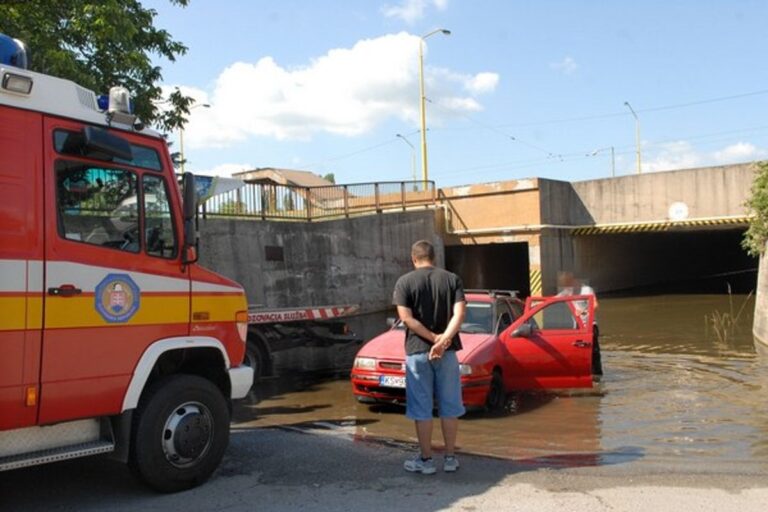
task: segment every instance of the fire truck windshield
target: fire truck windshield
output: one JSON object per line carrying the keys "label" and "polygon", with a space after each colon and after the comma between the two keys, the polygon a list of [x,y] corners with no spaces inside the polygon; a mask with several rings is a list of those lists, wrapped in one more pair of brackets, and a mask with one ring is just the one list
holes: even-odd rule
{"label": "fire truck windshield", "polygon": [[54,131],[54,143],[56,151],[61,154],[80,156],[86,156],[97,159],[110,161],[156,171],[162,171],[162,165],[159,154],[155,149],[134,144],[130,144],[132,155],[131,159],[126,159],[98,154],[83,154],[84,148],[84,138],[82,132],[61,130]]}

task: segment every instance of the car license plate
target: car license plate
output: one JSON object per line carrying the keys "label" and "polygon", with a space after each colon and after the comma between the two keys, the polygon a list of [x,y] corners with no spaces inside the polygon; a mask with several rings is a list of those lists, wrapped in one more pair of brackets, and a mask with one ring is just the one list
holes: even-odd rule
{"label": "car license plate", "polygon": [[393,376],[385,375],[380,377],[380,386],[384,387],[401,388],[405,388],[405,376]]}

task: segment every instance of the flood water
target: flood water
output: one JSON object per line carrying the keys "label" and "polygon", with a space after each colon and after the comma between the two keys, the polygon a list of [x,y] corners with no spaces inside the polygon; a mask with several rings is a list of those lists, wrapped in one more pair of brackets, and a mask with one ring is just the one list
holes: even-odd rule
{"label": "flood water", "polygon": [[[694,472],[768,473],[768,354],[760,354],[751,335],[754,300],[745,296],[691,295],[658,295],[645,297],[600,299],[599,317],[605,376],[594,389],[555,395],[528,395],[512,399],[506,412],[496,417],[481,413],[468,414],[460,423],[459,443],[461,452],[494,456],[546,467],[618,464],[626,463],[652,470],[679,468]],[[294,376],[266,380],[237,408],[235,428],[277,427],[322,430],[351,438],[412,445],[415,441],[412,423],[404,417],[403,407],[359,405],[352,395],[348,378]],[[719,332],[713,317],[739,317],[735,327]],[[363,322],[369,329],[384,330],[383,317],[377,320],[367,319]],[[439,428],[436,424],[435,441],[440,446]]]}

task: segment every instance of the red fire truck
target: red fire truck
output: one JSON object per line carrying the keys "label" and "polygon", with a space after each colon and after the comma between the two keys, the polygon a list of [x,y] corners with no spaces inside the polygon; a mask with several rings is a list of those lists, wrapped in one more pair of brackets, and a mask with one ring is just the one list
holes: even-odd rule
{"label": "red fire truck", "polygon": [[253,369],[242,364],[249,321],[244,291],[238,284],[196,264],[195,191],[193,176],[185,174],[180,195],[166,144],[159,134],[141,128],[129,110],[128,92],[113,87],[106,102],[72,82],[25,70],[23,49],[17,41],[0,35],[0,311],[0,471],[106,452],[128,464],[141,480],[161,491],[178,491],[204,482],[218,465],[228,444],[231,400],[245,396],[253,380]]}

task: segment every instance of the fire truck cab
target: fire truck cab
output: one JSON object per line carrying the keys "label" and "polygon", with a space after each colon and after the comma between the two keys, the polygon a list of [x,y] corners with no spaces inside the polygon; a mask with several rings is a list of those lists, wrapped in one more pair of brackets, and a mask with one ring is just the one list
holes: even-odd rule
{"label": "fire truck cab", "polygon": [[157,490],[170,492],[192,487],[206,480],[217,467],[228,444],[231,400],[244,397],[253,381],[253,371],[243,362],[248,318],[246,298],[241,285],[196,265],[195,193],[193,176],[184,176],[182,198],[165,141],[158,133],[142,129],[130,112],[128,91],[113,88],[107,102],[73,82],[25,70],[22,47],[9,37],[0,35],[0,471],[106,452],[127,463],[139,478]]}

